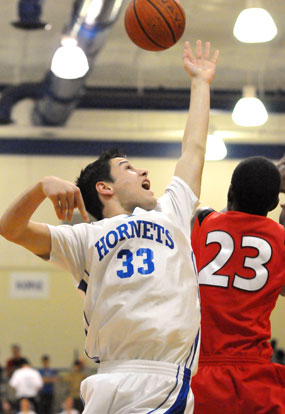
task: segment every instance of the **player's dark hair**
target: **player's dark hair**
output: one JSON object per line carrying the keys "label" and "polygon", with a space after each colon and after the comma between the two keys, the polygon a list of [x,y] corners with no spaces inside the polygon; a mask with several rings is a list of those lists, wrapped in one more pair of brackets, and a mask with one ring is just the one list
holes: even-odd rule
{"label": "player's dark hair", "polygon": [[246,213],[266,216],[268,212],[275,208],[278,202],[278,197],[280,189],[281,179],[280,172],[274,163],[265,157],[259,156],[253,156],[241,161],[235,169],[232,175],[231,184],[231,188],[235,204],[238,210]]}
{"label": "player's dark hair", "polygon": [[96,188],[96,183],[100,181],[114,182],[111,172],[110,160],[117,157],[127,157],[116,148],[113,148],[109,150],[104,152],[103,152],[99,158],[92,163],[88,164],[85,168],[81,170],[80,174],[76,181],[76,184],[80,189],[85,205],[87,212],[100,221],[103,217],[103,205],[98,195]]}

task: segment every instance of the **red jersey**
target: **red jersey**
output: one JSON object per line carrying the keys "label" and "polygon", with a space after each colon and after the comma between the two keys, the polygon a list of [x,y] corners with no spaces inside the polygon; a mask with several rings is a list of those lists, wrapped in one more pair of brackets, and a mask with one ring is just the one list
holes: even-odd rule
{"label": "red jersey", "polygon": [[269,342],[271,335],[270,316],[282,288],[285,284],[285,245],[284,228],[269,218],[235,211],[220,213],[209,210],[200,214],[195,222],[191,240],[199,274],[199,280],[201,300],[201,357],[213,357],[264,358],[270,360],[273,352]]}

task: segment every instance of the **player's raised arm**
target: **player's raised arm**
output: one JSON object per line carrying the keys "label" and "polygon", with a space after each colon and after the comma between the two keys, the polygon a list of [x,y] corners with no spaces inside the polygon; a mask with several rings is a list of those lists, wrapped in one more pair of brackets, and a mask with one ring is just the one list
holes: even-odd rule
{"label": "player's raised arm", "polygon": [[191,188],[199,198],[200,192],[202,171],[203,169],[208,129],[210,102],[210,84],[214,77],[216,68],[216,63],[220,52],[216,50],[212,57],[210,57],[210,43],[206,42],[203,51],[202,43],[199,39],[196,43],[196,51],[194,55],[189,42],[186,42],[183,56],[184,68],[191,79],[191,92],[189,112],[184,132],[182,147],[182,155],[176,164],[175,174],[183,179]]}
{"label": "player's raised arm", "polygon": [[62,220],[66,218],[71,221],[74,208],[78,208],[84,220],[88,222],[88,217],[79,188],[72,183],[55,177],[45,177],[39,182],[31,187],[18,197],[8,208],[0,220],[0,234],[8,240],[23,246],[37,255],[45,258],[49,257],[51,246],[51,240],[49,230],[45,224],[32,221],[31,218],[33,214],[42,202],[47,198],[51,200],[58,218]]}

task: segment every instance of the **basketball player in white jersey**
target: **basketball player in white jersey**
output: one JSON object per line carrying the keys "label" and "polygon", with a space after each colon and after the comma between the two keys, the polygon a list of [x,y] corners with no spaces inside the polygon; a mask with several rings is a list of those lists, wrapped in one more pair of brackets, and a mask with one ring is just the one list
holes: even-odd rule
{"label": "basketball player in white jersey", "polygon": [[[194,400],[190,387],[191,377],[196,373],[200,339],[200,307],[195,267],[190,242],[190,219],[199,198],[208,126],[210,93],[210,85],[215,73],[218,51],[210,59],[210,43],[206,43],[203,52],[201,41],[197,41],[195,56],[189,43],[185,42],[184,67],[191,80],[191,101],[182,146],[182,154],[177,163],[174,175],[163,196],[157,200],[151,190],[147,171],[135,167],[121,154],[114,152],[105,153],[96,161],[85,168],[77,180],[77,185],[55,177],[46,177],[23,193],[8,209],[1,219],[0,226],[1,234],[10,241],[21,245],[37,255],[61,266],[72,273],[79,287],[85,294],[84,317],[86,336],[86,353],[88,357],[100,363],[99,373],[84,380],[81,386],[82,398],[85,404],[84,414],[192,413]],[[66,225],[52,226],[32,221],[31,216],[45,198],[50,198],[59,219],[71,219],[74,208],[78,208],[86,223],[70,226]],[[89,223],[86,210],[97,218],[97,222]]]}

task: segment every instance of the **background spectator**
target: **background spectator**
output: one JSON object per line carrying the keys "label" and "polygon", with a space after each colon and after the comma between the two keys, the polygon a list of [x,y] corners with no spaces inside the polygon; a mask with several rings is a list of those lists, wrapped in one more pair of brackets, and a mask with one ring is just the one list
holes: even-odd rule
{"label": "background spectator", "polygon": [[73,398],[73,402],[74,408],[78,410],[81,413],[83,410],[83,405],[80,396],[80,385],[82,381],[86,378],[86,375],[84,371],[84,367],[81,362],[80,360],[75,360],[73,364],[73,368],[71,372],[67,373],[63,376],[62,377],[62,382],[68,386],[68,396]]}
{"label": "background spectator", "polygon": [[32,410],[30,406],[30,401],[28,399],[24,398],[20,401],[20,412],[19,410],[18,414],[36,414],[35,411]]}
{"label": "background spectator", "polygon": [[28,360],[23,357],[20,365],[21,367],[14,372],[8,384],[15,390],[17,402],[17,406],[18,410],[21,399],[25,398],[29,400],[33,405],[33,406],[37,412],[37,398],[39,391],[43,385],[43,381],[41,376],[39,372],[31,367]]}
{"label": "background spectator", "polygon": [[[285,194],[285,155],[278,161],[277,166],[281,175],[281,183],[280,192],[281,193]],[[279,218],[279,223],[285,227],[285,203],[283,202],[281,202],[281,212]],[[280,193],[280,195],[282,200],[282,197]]]}
{"label": "background spectator", "polygon": [[14,410],[12,402],[10,400],[4,399],[0,405],[1,411],[0,409],[1,414],[15,414],[15,410]]}
{"label": "background spectator", "polygon": [[6,374],[7,377],[10,378],[15,370],[20,367],[21,362],[23,358],[23,357],[21,353],[21,349],[19,345],[18,344],[14,344],[12,345],[11,346],[11,357],[7,360],[5,368]]}
{"label": "background spectator", "polygon": [[57,370],[50,368],[50,359],[48,355],[43,355],[41,359],[42,363],[42,368],[38,369],[42,377],[44,385],[39,394],[39,405],[38,410],[39,414],[51,414],[53,405],[54,397],[54,386],[57,381]]}
{"label": "background spectator", "polygon": [[64,404],[64,409],[58,414],[79,414],[79,411],[73,407],[74,402],[72,397],[70,396],[68,396],[65,401]]}

